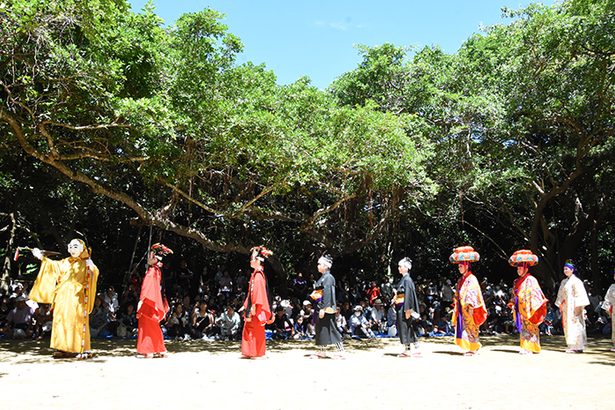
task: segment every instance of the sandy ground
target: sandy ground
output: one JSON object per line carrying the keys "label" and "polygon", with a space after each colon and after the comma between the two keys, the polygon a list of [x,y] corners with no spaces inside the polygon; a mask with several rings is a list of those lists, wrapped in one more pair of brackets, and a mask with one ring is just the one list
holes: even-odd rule
{"label": "sandy ground", "polygon": [[405,409],[427,407],[446,409],[613,409],[613,381],[615,377],[615,353],[609,351],[610,339],[590,339],[590,348],[583,354],[572,355],[563,353],[563,336],[543,338],[543,353],[527,357],[518,354],[517,339],[506,337],[482,337],[483,348],[476,357],[463,357],[449,338],[422,341],[423,358],[397,358],[402,346],[395,340],[350,341],[345,360],[313,359],[306,357],[312,347],[310,342],[269,343],[267,360],[244,360],[239,358],[239,344],[199,341],[168,343],[169,357],[162,359],[139,359],[134,357],[133,341],[93,341],[98,357],[89,361],[52,360],[46,341],[0,341],[0,409],[88,409],[163,408],[170,409],[217,408],[290,409]]}

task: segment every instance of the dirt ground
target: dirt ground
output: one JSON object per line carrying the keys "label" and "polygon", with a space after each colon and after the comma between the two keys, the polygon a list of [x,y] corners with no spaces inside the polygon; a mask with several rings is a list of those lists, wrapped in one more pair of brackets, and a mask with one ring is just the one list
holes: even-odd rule
{"label": "dirt ground", "polygon": [[137,359],[132,341],[92,341],[98,357],[87,361],[55,360],[50,357],[47,341],[0,341],[0,409],[90,409],[161,408],[172,409],[217,408],[290,409],[411,409],[423,407],[445,409],[613,409],[613,379],[615,375],[615,353],[609,351],[610,339],[590,339],[588,350],[582,354],[572,355],[563,353],[564,342],[561,336],[543,337],[543,353],[527,357],[518,355],[518,340],[510,336],[482,337],[483,348],[476,357],[463,357],[450,338],[428,339],[422,342],[423,358],[397,358],[402,346],[394,339],[346,342],[347,353],[344,360],[306,358],[313,346],[311,342],[269,343],[267,360],[240,360],[238,343],[196,341],[168,343],[169,357],[161,359]]}

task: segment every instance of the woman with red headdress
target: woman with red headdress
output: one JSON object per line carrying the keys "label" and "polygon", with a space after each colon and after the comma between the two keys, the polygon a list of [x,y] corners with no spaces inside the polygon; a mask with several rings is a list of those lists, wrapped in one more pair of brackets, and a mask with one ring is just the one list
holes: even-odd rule
{"label": "woman with red headdress", "polygon": [[265,332],[265,324],[270,323],[273,317],[269,303],[266,279],[264,273],[264,263],[265,259],[274,253],[263,246],[259,246],[251,249],[250,265],[253,269],[249,282],[249,286],[247,296],[243,306],[244,318],[244,326],[242,336],[241,351],[242,357],[251,359],[263,357],[266,353]]}
{"label": "woman with red headdress", "polygon": [[163,258],[168,255],[173,253],[173,251],[161,243],[156,243],[150,249],[148,256],[148,264],[149,266],[142,283],[140,298],[137,309],[138,327],[137,353],[144,357],[164,357],[167,352],[164,344],[163,335],[160,327],[160,323],[164,318],[169,309],[167,301],[163,299],[161,291],[161,282],[162,276]]}
{"label": "woman with red headdress", "polygon": [[509,305],[513,313],[513,318],[520,336],[520,354],[540,353],[541,349],[539,337],[540,332],[539,325],[543,322],[547,312],[546,308],[548,301],[545,297],[536,278],[529,273],[529,267],[538,264],[538,257],[529,250],[517,250],[509,259],[509,264],[517,268],[517,273],[519,277],[515,279],[513,287],[513,298]]}
{"label": "woman with red headdress", "polygon": [[461,277],[457,282],[453,316],[452,321],[455,328],[455,343],[463,349],[466,356],[473,356],[481,346],[479,342],[479,326],[483,324],[487,317],[487,312],[478,280],[471,272],[470,264],[479,260],[480,256],[471,246],[463,246],[455,249],[449,259],[451,263],[457,264]]}

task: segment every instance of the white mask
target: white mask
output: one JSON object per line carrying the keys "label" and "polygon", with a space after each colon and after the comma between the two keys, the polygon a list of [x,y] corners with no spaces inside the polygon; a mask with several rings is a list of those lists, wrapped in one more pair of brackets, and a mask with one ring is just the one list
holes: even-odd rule
{"label": "white mask", "polygon": [[361,316],[361,312],[360,311],[356,311],[355,313],[354,311],[354,315],[358,317]]}
{"label": "white mask", "polygon": [[68,245],[68,251],[71,256],[75,258],[79,257],[83,251],[85,249],[84,248],[81,242],[75,239],[72,239]]}

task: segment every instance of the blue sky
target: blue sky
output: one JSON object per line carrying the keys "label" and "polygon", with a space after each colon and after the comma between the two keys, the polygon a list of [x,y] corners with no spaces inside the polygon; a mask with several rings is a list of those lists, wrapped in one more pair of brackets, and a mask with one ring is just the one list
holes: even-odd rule
{"label": "blue sky", "polygon": [[[355,68],[360,61],[360,57],[353,45],[362,44],[373,46],[387,42],[402,46],[414,46],[439,45],[445,52],[454,53],[469,36],[480,31],[480,26],[501,23],[501,6],[517,9],[533,2],[524,0],[435,0],[429,1],[405,0],[306,0],[302,1],[278,0],[153,0],[157,14],[162,17],[167,25],[171,25],[183,13],[201,10],[208,7],[226,14],[223,20],[230,32],[240,37],[245,49],[238,59],[238,63],[249,61],[259,64],[263,63],[276,74],[279,84],[290,84],[303,76],[308,76],[316,87],[324,89],[338,76]],[[135,12],[141,10],[147,0],[129,0]],[[542,4],[553,4],[555,0],[542,0]]]}

